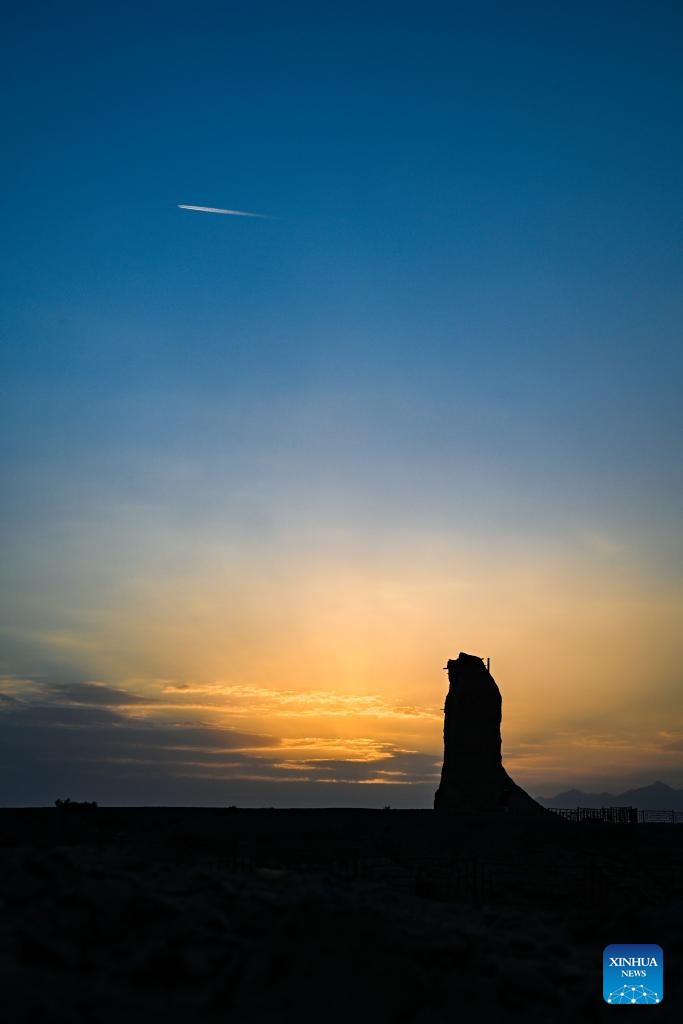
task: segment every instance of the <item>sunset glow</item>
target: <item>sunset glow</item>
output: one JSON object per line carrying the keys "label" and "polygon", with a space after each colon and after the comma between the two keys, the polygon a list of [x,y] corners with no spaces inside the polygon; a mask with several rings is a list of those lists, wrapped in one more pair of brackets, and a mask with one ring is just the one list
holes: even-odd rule
{"label": "sunset glow", "polygon": [[[6,94],[18,97],[2,225],[16,255],[4,266],[3,442],[5,474],[0,743],[7,753],[0,800],[12,804],[48,803],[61,794],[108,803],[431,806],[441,758],[446,661],[464,651],[487,657],[503,696],[504,764],[531,794],[683,780],[681,693],[680,435],[680,198],[671,185],[680,156],[677,38],[651,19],[652,46],[625,15],[497,11],[497,45],[476,5],[423,19],[421,12],[284,20],[273,36],[248,11],[211,13],[212,31],[170,21],[153,60],[133,41],[159,29],[149,9],[134,26],[97,5],[88,16],[88,47],[78,48],[69,11],[19,28]],[[208,203],[183,208],[235,216],[179,213],[179,197]]]}

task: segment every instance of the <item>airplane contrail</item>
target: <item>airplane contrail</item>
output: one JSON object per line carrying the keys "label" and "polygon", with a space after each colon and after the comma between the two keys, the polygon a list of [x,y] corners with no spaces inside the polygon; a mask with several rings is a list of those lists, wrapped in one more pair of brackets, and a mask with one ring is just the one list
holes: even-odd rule
{"label": "airplane contrail", "polygon": [[255,218],[264,219],[271,219],[266,215],[257,213],[221,208],[213,208],[202,206],[183,204],[178,204],[178,208],[193,211],[234,216]]}

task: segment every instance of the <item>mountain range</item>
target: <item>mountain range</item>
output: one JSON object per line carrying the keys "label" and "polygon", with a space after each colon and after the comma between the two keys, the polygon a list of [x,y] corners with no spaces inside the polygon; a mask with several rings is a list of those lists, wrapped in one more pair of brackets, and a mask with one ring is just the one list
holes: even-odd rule
{"label": "mountain range", "polygon": [[592,807],[629,806],[645,810],[662,810],[683,809],[683,789],[675,789],[660,781],[657,781],[651,785],[639,788],[630,789],[620,793],[601,792],[595,793],[573,789],[562,792],[552,797],[536,797],[537,801],[547,807]]}

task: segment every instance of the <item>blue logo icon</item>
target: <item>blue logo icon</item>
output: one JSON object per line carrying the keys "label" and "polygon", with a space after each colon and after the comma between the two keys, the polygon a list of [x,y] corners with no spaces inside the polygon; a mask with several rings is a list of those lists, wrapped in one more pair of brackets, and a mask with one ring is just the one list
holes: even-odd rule
{"label": "blue logo icon", "polygon": [[663,997],[663,953],[660,945],[637,943],[621,943],[608,945],[603,951],[603,996],[607,1003],[621,1005],[632,1005],[655,1004],[661,1002]]}

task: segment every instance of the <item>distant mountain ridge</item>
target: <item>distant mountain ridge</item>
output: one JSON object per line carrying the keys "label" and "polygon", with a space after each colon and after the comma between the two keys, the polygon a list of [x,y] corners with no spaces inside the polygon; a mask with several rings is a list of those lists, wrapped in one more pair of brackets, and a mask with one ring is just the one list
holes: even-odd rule
{"label": "distant mountain ridge", "polygon": [[553,797],[536,797],[537,801],[547,807],[590,807],[629,806],[645,810],[683,810],[683,789],[675,789],[660,781],[657,781],[651,785],[627,790],[616,794],[607,792],[591,793],[575,789],[562,792]]}

